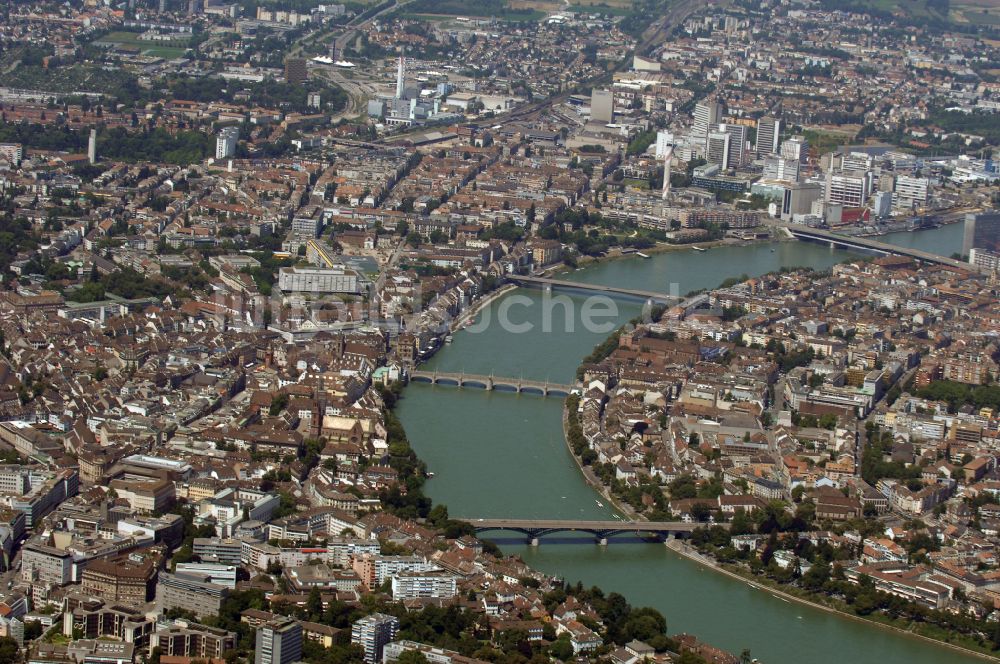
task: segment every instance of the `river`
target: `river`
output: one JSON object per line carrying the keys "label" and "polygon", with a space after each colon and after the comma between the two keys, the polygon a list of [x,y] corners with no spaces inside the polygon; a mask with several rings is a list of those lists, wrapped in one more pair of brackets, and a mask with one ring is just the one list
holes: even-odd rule
{"label": "river", "polygon": [[[504,549],[542,571],[624,594],[634,606],[653,605],[667,617],[669,633],[687,632],[736,654],[746,647],[765,664],[868,662],[895,664],[969,663],[983,660],[932,644],[774,597],[684,559],[662,545],[612,542],[609,546],[545,539],[534,549],[514,540],[501,541]],[[610,519],[612,512],[583,480],[562,440],[560,399],[414,383],[406,389],[397,410],[415,449],[435,475],[425,489],[436,502],[447,504],[452,515],[471,519],[491,517]],[[546,312],[546,293],[520,289],[493,302],[477,316],[492,321],[461,332],[423,368],[569,382],[581,360],[608,332],[585,329],[579,315],[572,317],[572,332],[563,314],[569,301],[578,315],[585,299],[582,295],[565,295]],[[579,281],[655,291],[671,288],[680,293],[717,286],[725,278],[745,274],[755,276],[785,267],[805,266],[823,269],[852,255],[815,244],[784,242],[671,252],[597,263],[563,276]],[[892,234],[878,239],[949,254],[961,248],[960,224],[914,234]],[[640,314],[642,302],[615,298],[616,324]],[[510,327],[532,325],[529,331],[515,332],[495,323],[504,311]]]}

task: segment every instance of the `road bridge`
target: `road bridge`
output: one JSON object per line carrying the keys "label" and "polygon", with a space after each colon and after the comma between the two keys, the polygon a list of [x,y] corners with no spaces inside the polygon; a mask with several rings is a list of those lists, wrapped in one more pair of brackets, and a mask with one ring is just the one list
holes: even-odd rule
{"label": "road bridge", "polygon": [[907,257],[930,263],[971,272],[978,272],[976,266],[966,262],[960,261],[917,249],[890,244],[872,239],[868,237],[855,237],[843,235],[820,229],[798,226],[782,225],[796,239],[825,243],[845,248],[875,252],[885,255],[894,255]]}
{"label": "road bridge", "polygon": [[683,297],[650,291],[620,287],[586,283],[542,277],[523,275],[508,275],[508,281],[522,285],[530,285],[566,289],[573,289],[600,293],[624,295],[646,299],[658,302],[674,304],[682,301]]}
{"label": "road bridge", "polygon": [[414,370],[410,372],[409,377],[411,381],[455,385],[461,387],[473,387],[490,391],[498,388],[519,393],[534,393],[546,396],[567,396],[577,387],[573,385],[519,378],[497,377],[493,375],[486,375],[446,372]]}
{"label": "road bridge", "polygon": [[[523,534],[531,545],[537,545],[541,537],[556,533],[583,533],[592,534],[600,545],[607,544],[609,539],[616,535],[629,534],[654,537],[659,540],[664,540],[671,536],[680,537],[688,537],[695,528],[706,526],[702,523],[611,520],[597,521],[501,519],[461,519],[473,525],[477,534],[490,531],[508,531]],[[717,524],[728,528],[727,523]]]}

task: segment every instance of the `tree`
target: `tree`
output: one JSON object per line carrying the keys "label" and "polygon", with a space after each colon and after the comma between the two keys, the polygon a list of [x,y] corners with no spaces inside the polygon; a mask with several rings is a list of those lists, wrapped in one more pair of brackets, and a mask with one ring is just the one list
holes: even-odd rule
{"label": "tree", "polygon": [[[563,633],[549,648],[549,654],[559,660],[566,661],[570,660],[574,654],[573,647],[568,634]],[[0,664],[6,664],[1,662]]]}
{"label": "tree", "polygon": [[628,641],[634,640],[649,641],[660,635],[665,635],[667,628],[667,622],[663,615],[656,609],[649,607],[644,607],[631,611],[622,628],[624,638]]}
{"label": "tree", "polygon": [[10,637],[0,637],[0,664],[17,664],[21,661],[19,644],[16,640]]}
{"label": "tree", "polygon": [[310,620],[321,620],[323,613],[323,602],[321,593],[319,589],[314,587],[311,590],[308,596],[306,604],[306,610]]}
{"label": "tree", "polygon": [[269,409],[269,415],[275,416],[281,413],[287,405],[289,401],[289,396],[285,393],[281,393],[273,396]]}
{"label": "tree", "polygon": [[691,506],[691,517],[699,522],[703,522],[707,521],[711,514],[711,510],[708,505],[702,502],[698,502]]}
{"label": "tree", "polygon": [[417,650],[406,650],[398,657],[397,661],[400,664],[428,664],[428,660],[424,654]]}
{"label": "tree", "polygon": [[801,502],[805,491],[804,485],[800,484],[794,487],[791,494],[793,501],[797,503]]}
{"label": "tree", "polygon": [[41,637],[44,631],[41,622],[37,620],[30,620],[25,623],[24,639],[30,641]]}
{"label": "tree", "polygon": [[448,521],[449,517],[447,506],[438,503],[430,512],[427,517],[430,522],[437,527],[441,527]]}
{"label": "tree", "polygon": [[670,483],[668,487],[672,498],[677,499],[694,498],[697,494],[697,489],[694,478],[689,475],[684,475],[677,478]]}

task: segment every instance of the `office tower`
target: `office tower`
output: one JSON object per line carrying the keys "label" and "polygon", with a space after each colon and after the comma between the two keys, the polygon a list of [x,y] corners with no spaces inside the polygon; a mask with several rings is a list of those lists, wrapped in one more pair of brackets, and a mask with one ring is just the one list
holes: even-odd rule
{"label": "office tower", "polygon": [[826,178],[825,200],[827,204],[840,204],[846,207],[861,207],[866,203],[870,193],[870,179],[867,173],[858,171],[849,171],[836,173],[829,169]]}
{"label": "office tower", "polygon": [[780,214],[780,218],[785,221],[790,221],[796,216],[810,213],[813,203],[820,199],[822,192],[821,184],[814,182],[798,182],[789,184],[783,187]]}
{"label": "office tower", "polygon": [[304,58],[287,58],[285,62],[285,78],[287,83],[294,84],[298,84],[303,82],[308,78],[307,63]]}
{"label": "office tower", "polygon": [[767,155],[777,153],[779,148],[779,141],[781,126],[781,120],[767,116],[758,119],[755,148],[755,152],[759,155]]}
{"label": "office tower", "polygon": [[973,248],[984,250],[994,253],[1000,253],[1000,213],[992,212],[991,213],[967,214],[965,220],[963,239],[963,254],[969,254]]}
{"label": "office tower", "polygon": [[799,179],[800,162],[773,155],[765,156],[762,177],[769,180],[779,180],[791,182],[797,182]]}
{"label": "office tower", "polygon": [[804,164],[808,156],[808,143],[804,137],[799,135],[786,140],[781,143],[780,152],[780,156],[785,158],[799,161]]}
{"label": "office tower", "polygon": [[398,62],[396,88],[396,99],[402,99],[405,91],[405,57],[400,55]]}
{"label": "office tower", "polygon": [[206,577],[193,576],[161,572],[158,577],[157,588],[157,600],[163,610],[178,609],[189,611],[199,617],[218,614],[223,603],[229,595],[229,588],[208,582]]}
{"label": "office tower", "polygon": [[165,13],[166,11],[167,4],[167,0],[159,0],[159,4],[158,9],[159,9],[159,13]]}
{"label": "office tower", "polygon": [[394,639],[399,629],[399,620],[393,616],[376,613],[356,621],[352,626],[351,635],[351,642],[361,646],[364,652],[364,659],[367,664],[376,664],[382,661],[383,647]]}
{"label": "office tower", "polygon": [[873,198],[872,212],[878,220],[879,219],[884,218],[890,215],[891,211],[893,194],[887,191],[878,191]]}
{"label": "office tower", "polygon": [[321,108],[322,104],[321,94],[318,92],[313,92],[308,94],[307,101],[308,105],[310,109],[318,110]]}
{"label": "office tower", "polygon": [[257,629],[254,664],[289,664],[302,660],[302,627],[298,622],[288,618],[279,618],[265,623]]}
{"label": "office tower", "polygon": [[720,125],[719,130],[730,135],[729,160],[726,167],[742,167],[746,162],[747,127],[743,125],[730,124],[726,124]]}
{"label": "office tower", "polygon": [[897,208],[901,210],[917,208],[926,206],[928,198],[928,182],[927,178],[912,177],[900,175],[896,177],[894,202]]}
{"label": "office tower", "polygon": [[714,102],[700,102],[695,106],[694,114],[693,135],[696,137],[704,137],[719,124],[722,114],[722,108],[721,104]]}
{"label": "office tower", "polygon": [[226,127],[219,132],[216,141],[215,159],[224,159],[232,157],[235,155],[239,137],[239,129],[236,127]]}
{"label": "office tower", "polygon": [[613,121],[614,110],[613,95],[611,91],[607,90],[600,90],[596,88],[592,90],[591,105],[591,120],[595,122],[609,123]]}
{"label": "office tower", "polygon": [[97,137],[96,129],[91,129],[88,142],[88,160],[90,164],[95,164],[97,159],[96,143]]}
{"label": "office tower", "polygon": [[840,165],[842,170],[850,170],[867,171],[872,169],[874,160],[870,154],[863,152],[851,152],[841,156]]}
{"label": "office tower", "polygon": [[718,165],[724,169],[728,167],[730,156],[730,151],[731,135],[724,132],[713,131],[708,134],[706,141],[706,158],[709,163]]}

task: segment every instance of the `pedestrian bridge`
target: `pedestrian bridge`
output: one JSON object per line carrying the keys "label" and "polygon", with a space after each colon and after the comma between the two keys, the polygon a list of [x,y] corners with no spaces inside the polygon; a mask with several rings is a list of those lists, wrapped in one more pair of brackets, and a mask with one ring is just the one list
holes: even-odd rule
{"label": "pedestrian bridge", "polygon": [[410,372],[409,377],[411,381],[435,384],[455,385],[459,387],[471,387],[491,391],[496,389],[521,393],[533,393],[545,396],[568,396],[577,387],[573,385],[519,378],[498,377],[490,375],[415,370]]}
{"label": "pedestrian bridge", "polygon": [[[702,523],[634,521],[617,520],[603,521],[546,520],[497,519],[462,519],[473,526],[477,535],[489,531],[506,531],[515,532],[525,535],[530,544],[537,545],[541,537],[556,533],[583,533],[592,534],[600,545],[606,544],[610,538],[616,535],[628,534],[653,537],[659,540],[665,540],[669,537],[685,537],[690,535],[695,529],[707,525]],[[728,523],[716,524],[728,528]]]}
{"label": "pedestrian bridge", "polygon": [[670,304],[675,304],[684,300],[680,296],[651,291],[579,282],[549,278],[524,275],[508,275],[508,281],[526,286],[530,285],[564,289],[570,289],[615,295],[625,295]]}

